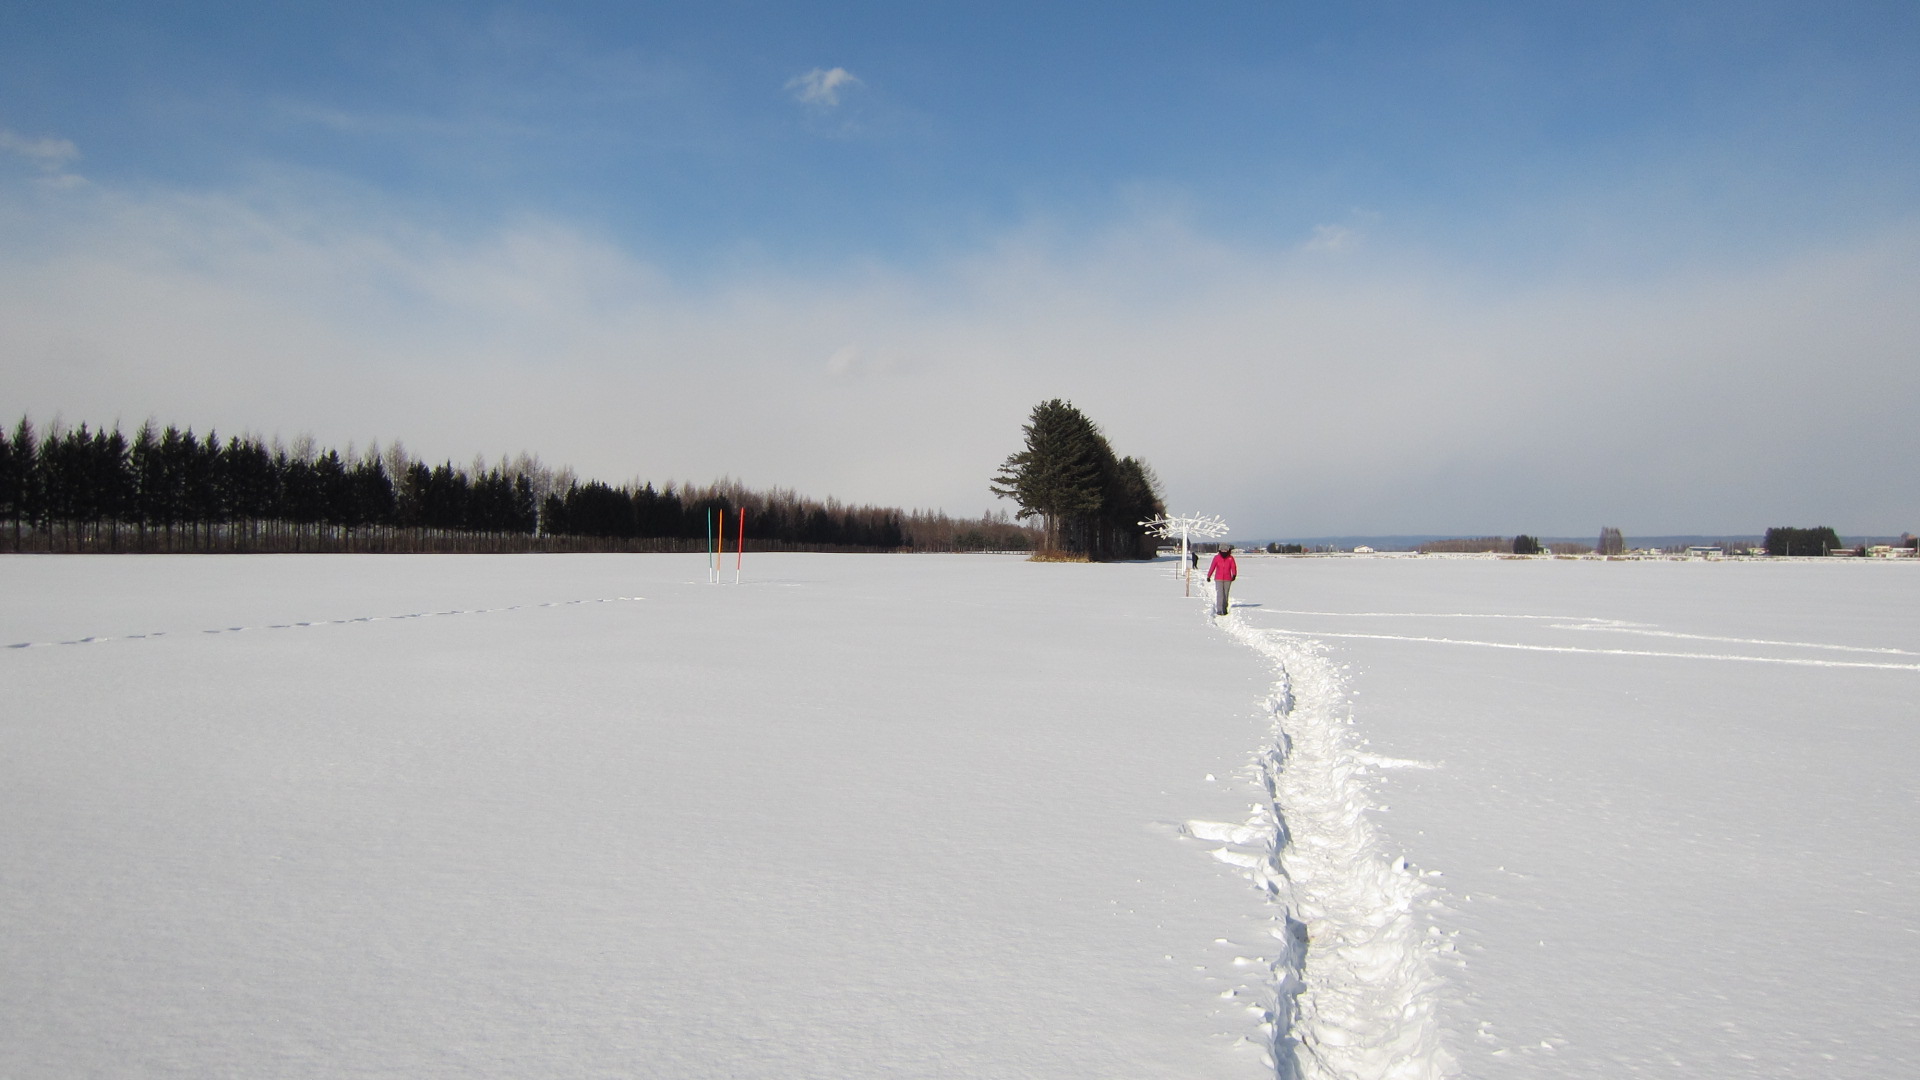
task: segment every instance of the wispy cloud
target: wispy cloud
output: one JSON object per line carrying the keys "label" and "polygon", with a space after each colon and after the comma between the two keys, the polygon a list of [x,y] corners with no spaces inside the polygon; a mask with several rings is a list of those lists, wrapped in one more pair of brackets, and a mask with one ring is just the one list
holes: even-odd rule
{"label": "wispy cloud", "polygon": [[333,134],[408,142],[428,147],[457,141],[526,139],[552,133],[552,128],[530,120],[517,120],[482,112],[409,112],[373,109],[357,110],[295,100],[262,103],[261,112],[275,123],[317,128]]}
{"label": "wispy cloud", "polygon": [[859,78],[842,67],[834,67],[830,69],[815,68],[788,81],[784,88],[799,101],[807,105],[825,108],[835,108],[842,104],[842,93],[863,85]]}
{"label": "wispy cloud", "polygon": [[1303,246],[1305,250],[1327,252],[1342,252],[1350,249],[1358,242],[1359,236],[1353,229],[1337,224],[1323,224],[1315,227],[1311,235]]}
{"label": "wispy cloud", "polygon": [[66,168],[80,157],[80,152],[71,140],[49,137],[34,138],[23,136],[9,129],[0,128],[0,151],[30,163],[40,174],[43,182],[60,187],[73,186],[84,183],[84,179]]}

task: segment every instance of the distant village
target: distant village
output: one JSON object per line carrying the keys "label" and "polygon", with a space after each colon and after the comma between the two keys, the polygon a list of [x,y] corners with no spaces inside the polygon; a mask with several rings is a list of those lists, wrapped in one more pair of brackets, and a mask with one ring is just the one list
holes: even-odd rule
{"label": "distant village", "polygon": [[[1314,557],[1347,557],[1351,556],[1615,560],[1721,560],[1803,558],[1920,558],[1920,539],[1909,532],[1883,542],[1867,537],[1845,544],[1830,527],[1803,528],[1781,527],[1767,530],[1765,536],[1713,540],[1660,538],[1663,543],[1633,547],[1617,528],[1604,529],[1596,544],[1560,539],[1545,540],[1527,535],[1440,539],[1389,547],[1385,541],[1344,545],[1338,543],[1274,542],[1235,545],[1242,553]],[[1200,550],[1211,550],[1217,545],[1203,544]]]}

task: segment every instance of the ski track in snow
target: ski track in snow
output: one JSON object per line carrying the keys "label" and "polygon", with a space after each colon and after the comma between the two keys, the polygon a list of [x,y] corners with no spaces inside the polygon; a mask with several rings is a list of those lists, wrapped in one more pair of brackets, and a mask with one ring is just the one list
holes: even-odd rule
{"label": "ski track in snow", "polygon": [[[1276,609],[1263,609],[1260,614],[1363,618],[1523,620],[1548,622],[1552,630],[1617,633],[1668,639],[1901,656],[1920,656],[1920,652],[1896,648],[1855,646],[1799,641],[1734,637],[1685,633],[1656,629],[1649,624],[1594,617],[1528,614],[1433,612],[1347,612]],[[1514,645],[1507,647],[1636,655],[1694,657],[1713,659],[1771,659],[1692,653],[1672,653]],[[1315,632],[1314,637],[1371,637],[1378,640],[1399,640],[1500,646],[1496,643],[1429,637],[1412,637]],[[1890,665],[1897,669],[1904,669],[1913,665]]]}
{"label": "ski track in snow", "polygon": [[[475,609],[458,609],[390,615],[361,616],[328,620],[295,621],[257,626],[234,626],[206,629],[196,632],[205,636],[266,630],[284,630],[451,616],[488,614],[528,609],[640,601],[646,598],[635,596],[544,602]],[[173,633],[166,630],[147,633],[112,636],[100,635],[53,642],[23,642],[5,646],[13,650],[145,640],[164,637],[190,638],[195,632]]]}
{"label": "ski track in snow", "polygon": [[1278,675],[1264,704],[1273,720],[1273,740],[1256,755],[1253,771],[1267,794],[1244,825],[1191,820],[1184,828],[1188,836],[1222,845],[1212,855],[1240,869],[1279,911],[1271,932],[1277,956],[1269,958],[1271,1005],[1263,1017],[1270,1064],[1279,1080],[1436,1080],[1453,1072],[1454,1064],[1442,1045],[1435,954],[1454,947],[1417,909],[1439,904],[1420,873],[1386,850],[1366,813],[1372,805],[1367,768],[1435,768],[1433,764],[1360,753],[1351,744],[1343,678],[1319,643],[1271,635],[1236,614],[1215,621],[1231,636],[1274,662]]}
{"label": "ski track in snow", "polygon": [[1351,612],[1287,609],[1261,609],[1263,613],[1272,614],[1369,618],[1495,619],[1542,621],[1568,621],[1587,622],[1622,627],[1638,626],[1642,624],[1580,616],[1451,612]]}
{"label": "ski track in snow", "polygon": [[1613,632],[1673,639],[1850,652],[1890,655],[1920,656],[1920,653],[1897,648],[1852,646],[1796,641],[1718,636],[1636,628],[1625,624],[1616,624],[1603,620],[1595,620],[1585,624],[1555,624],[1550,628],[1567,630]]}
{"label": "ski track in snow", "polygon": [[1920,671],[1920,663],[1894,663],[1758,656],[1732,653],[1706,653],[1578,647],[1422,636],[1269,629],[1264,633],[1304,639],[1330,638],[1398,641],[1541,652],[1667,658],[1772,664],[1795,666]]}

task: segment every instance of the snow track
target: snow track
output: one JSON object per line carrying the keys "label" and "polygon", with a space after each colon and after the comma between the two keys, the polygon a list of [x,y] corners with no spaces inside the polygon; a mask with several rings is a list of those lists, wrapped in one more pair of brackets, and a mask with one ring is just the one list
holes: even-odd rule
{"label": "snow track", "polygon": [[[1415,635],[1374,634],[1321,631],[1299,631],[1275,629],[1267,632],[1276,635],[1289,635],[1302,639],[1323,638],[1409,642],[1534,652],[1696,660],[1809,667],[1920,671],[1920,663],[1893,663],[1762,656],[1744,654],[1685,652],[1587,647],[1450,638]],[[1900,650],[1872,649],[1787,642],[1777,643],[1744,639],[1718,639],[1695,635],[1674,635],[1709,640],[1745,640],[1755,644],[1781,644],[1807,648],[1841,649],[1846,651],[1904,653]],[[1566,627],[1570,629],[1588,629],[1584,627]]]}
{"label": "snow track", "polygon": [[[508,605],[497,607],[461,609],[285,622],[256,626],[238,625],[200,630],[199,634],[214,635],[266,630],[283,630],[467,615],[491,614],[533,608],[543,608],[639,601],[646,598],[635,596],[614,597]],[[60,646],[85,645],[152,639],[171,636],[184,637],[193,633],[173,634],[168,631],[119,635],[91,635],[79,638],[45,642],[23,642],[11,644],[5,647],[14,650]]]}
{"label": "snow track", "polygon": [[[1450,1074],[1453,1064],[1442,1046],[1433,953],[1446,945],[1418,908],[1432,901],[1429,888],[1405,860],[1386,851],[1368,817],[1372,797],[1364,778],[1367,766],[1386,767],[1386,760],[1368,761],[1351,744],[1343,678],[1317,643],[1266,633],[1236,615],[1216,620],[1228,634],[1271,660],[1279,673],[1265,704],[1273,719],[1272,741],[1258,753],[1255,768],[1266,795],[1245,826],[1191,821],[1186,828],[1192,836],[1225,844],[1214,855],[1242,868],[1278,909],[1273,929],[1278,955],[1271,959],[1273,1005],[1268,1020],[1274,1073],[1283,1080],[1427,1080]],[[1393,761],[1393,766],[1422,767],[1422,763]]]}
{"label": "snow track", "polygon": [[[1587,616],[1493,613],[1426,612],[1346,612],[1273,608],[1260,611],[1265,615],[1292,615],[1318,617],[1409,620],[1499,620],[1549,623],[1547,630],[1613,633],[1678,640],[1899,656],[1920,656],[1920,652],[1897,648],[1845,645],[1793,640],[1712,635],[1659,630],[1650,624]],[[1373,635],[1319,631],[1300,632],[1303,636],[1344,637],[1477,645],[1490,643],[1433,637],[1413,637],[1402,635]],[[1771,659],[1707,654],[1625,651],[1624,655],[1675,656],[1715,659]],[[1581,649],[1569,647],[1547,647],[1548,651],[1623,652],[1619,650]],[[1893,665],[1902,668],[1914,665]]]}

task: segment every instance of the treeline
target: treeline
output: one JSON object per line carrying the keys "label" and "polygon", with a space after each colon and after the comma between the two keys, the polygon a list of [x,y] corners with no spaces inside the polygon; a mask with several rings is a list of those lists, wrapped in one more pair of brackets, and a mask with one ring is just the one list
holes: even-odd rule
{"label": "treeline", "polygon": [[1501,536],[1436,540],[1421,544],[1416,550],[1425,554],[1491,553],[1523,555],[1584,555],[1592,552],[1594,548],[1578,542],[1564,541],[1543,542],[1538,537],[1526,534],[1520,534],[1510,538]]}
{"label": "treeline", "polygon": [[547,532],[556,535],[623,540],[662,538],[700,539],[704,545],[718,512],[724,513],[727,544],[735,543],[739,511],[745,510],[745,531],[747,540],[776,541],[784,546],[814,550],[895,550],[908,546],[902,511],[869,506],[846,507],[832,501],[820,503],[787,492],[757,493],[733,486],[657,490],[649,483],[639,487],[618,488],[592,480],[546,496],[540,517]]}
{"label": "treeline", "polygon": [[1432,541],[1421,544],[1417,550],[1423,553],[1510,553],[1512,549],[1512,539],[1500,536],[1489,536],[1485,537],[1449,539]]}
{"label": "treeline", "polygon": [[226,438],[147,423],[130,439],[117,428],[56,428],[42,437],[25,417],[0,444],[0,550],[86,552],[702,550],[713,511],[726,510],[733,541],[743,508],[748,545],[759,550],[1024,550],[1033,546],[1037,532],[993,516],[966,523],[941,514],[816,501],[788,491],[754,492],[730,481],[702,488],[580,481],[525,454],[510,462],[427,465],[396,444],[359,453],[317,448],[305,438],[288,447],[250,434]]}
{"label": "treeline", "polygon": [[1021,518],[1041,517],[1043,554],[1095,560],[1153,558],[1156,541],[1142,524],[1165,513],[1156,478],[1144,463],[1132,457],[1118,457],[1097,425],[1068,402],[1054,398],[1035,406],[1023,429],[1025,448],[1009,456],[993,479],[990,489],[998,496],[1016,500]]}
{"label": "treeline", "polygon": [[542,530],[554,535],[625,540],[670,537],[705,540],[714,511],[726,512],[728,544],[735,543],[740,513],[744,512],[746,539],[793,550],[1029,551],[1035,546],[1036,530],[990,515],[977,520],[957,520],[937,511],[904,512],[893,508],[842,505],[835,500],[817,501],[780,488],[759,492],[727,480],[710,486],[656,489],[651,483],[618,488],[596,481],[572,484],[543,498],[540,516]]}

